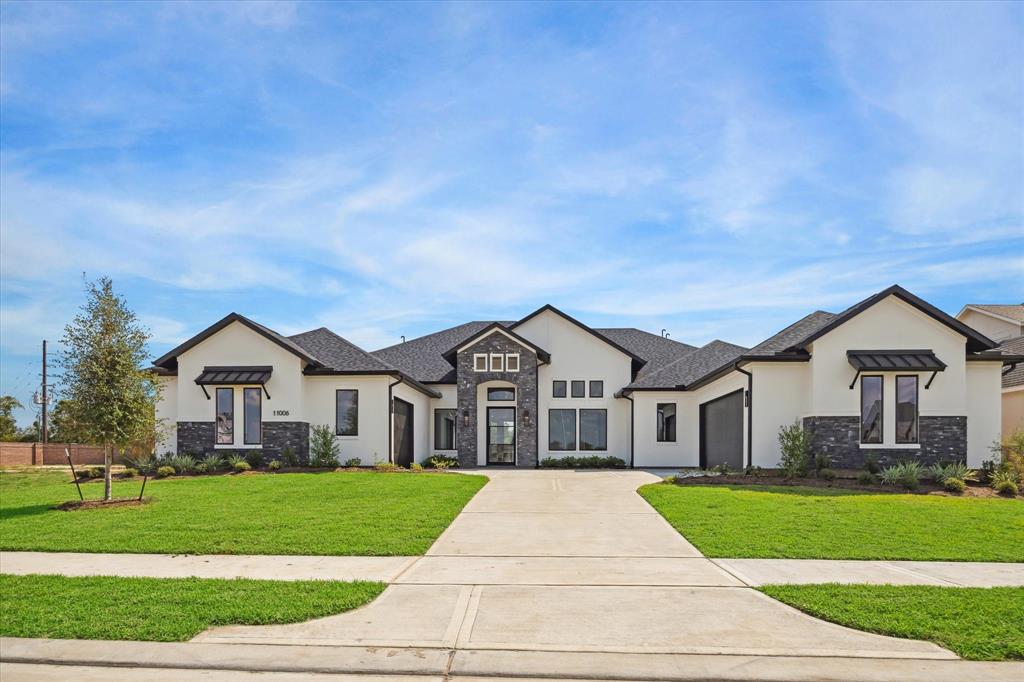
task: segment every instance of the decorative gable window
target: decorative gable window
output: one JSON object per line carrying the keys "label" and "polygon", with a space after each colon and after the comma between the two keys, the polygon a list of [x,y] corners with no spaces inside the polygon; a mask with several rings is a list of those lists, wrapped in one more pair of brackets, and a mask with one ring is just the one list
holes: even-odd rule
{"label": "decorative gable window", "polygon": [[490,359],[490,372],[500,372],[504,371],[504,362],[505,356],[502,354],[491,354]]}
{"label": "decorative gable window", "polygon": [[506,371],[511,372],[519,372],[519,363],[520,357],[518,353],[515,354],[506,354],[505,359],[505,367]]}
{"label": "decorative gable window", "polygon": [[479,353],[473,355],[474,361],[474,371],[479,372],[484,372],[488,371],[488,358],[487,354]]}

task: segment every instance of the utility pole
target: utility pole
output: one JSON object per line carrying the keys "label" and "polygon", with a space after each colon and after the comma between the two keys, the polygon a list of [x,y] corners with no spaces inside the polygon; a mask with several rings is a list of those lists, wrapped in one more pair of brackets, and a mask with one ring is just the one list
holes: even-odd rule
{"label": "utility pole", "polygon": [[41,435],[43,444],[47,444],[48,440],[48,413],[48,397],[47,374],[47,341],[44,339],[42,343],[42,395],[41,418]]}

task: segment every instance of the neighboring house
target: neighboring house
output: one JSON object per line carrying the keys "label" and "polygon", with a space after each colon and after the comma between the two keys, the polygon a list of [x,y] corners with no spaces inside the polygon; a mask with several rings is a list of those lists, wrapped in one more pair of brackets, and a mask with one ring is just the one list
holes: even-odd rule
{"label": "neighboring house", "polygon": [[869,452],[886,461],[912,459],[924,462],[966,459],[973,467],[989,456],[988,446],[1000,435],[1000,376],[1003,365],[1024,358],[1003,354],[992,340],[895,285],[838,314],[816,311],[751,349],[717,340],[698,348],[632,328],[593,328],[547,305],[519,320],[470,322],[370,353],[323,328],[287,337],[233,313],[155,361],[165,389],[158,415],[173,428],[163,447],[180,452],[257,449],[270,459],[290,445],[301,459],[307,456],[310,425],[329,424],[339,442],[343,459],[408,463],[441,453],[457,457],[463,466],[535,466],[546,457],[616,455],[633,467],[775,466],[779,461],[778,429],[797,420],[813,430],[816,451],[830,454],[836,467],[860,467]]}
{"label": "neighboring house", "polygon": [[[957,315],[958,319],[1000,343],[1004,353],[1020,355],[1024,353],[1024,305],[968,304]],[[1008,367],[1002,377],[1002,434],[1007,435],[1024,429],[1024,363],[1014,367]]]}

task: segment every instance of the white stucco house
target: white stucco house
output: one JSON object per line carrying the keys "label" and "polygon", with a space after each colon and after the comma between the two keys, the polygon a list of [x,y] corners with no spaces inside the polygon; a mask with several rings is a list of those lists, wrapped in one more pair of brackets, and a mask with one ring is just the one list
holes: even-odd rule
{"label": "white stucco house", "polygon": [[[963,307],[956,317],[962,322],[980,331],[998,343],[1005,354],[1024,354],[1024,304],[968,304]],[[1003,373],[1002,384],[1002,431],[1005,436],[1024,429],[1024,363]]]}
{"label": "white stucco house", "polygon": [[1000,379],[1005,366],[1024,361],[1024,357],[999,350],[996,341],[895,285],[837,314],[815,311],[751,349],[717,340],[698,348],[633,328],[593,328],[547,305],[516,321],[473,321],[369,353],[324,328],[286,337],[234,312],[156,360],[153,367],[165,389],[157,414],[170,428],[163,450],[197,453],[259,449],[267,459],[279,457],[286,446],[306,458],[311,425],[329,425],[340,445],[342,460],[357,457],[366,465],[385,460],[407,465],[440,452],[458,458],[462,466],[536,467],[545,458],[588,455],[618,456],[632,467],[775,466],[779,461],[778,429],[798,420],[813,431],[816,451],[830,454],[836,467],[860,467],[869,452],[883,460],[965,460],[973,466],[990,457],[989,445],[1000,436]]}

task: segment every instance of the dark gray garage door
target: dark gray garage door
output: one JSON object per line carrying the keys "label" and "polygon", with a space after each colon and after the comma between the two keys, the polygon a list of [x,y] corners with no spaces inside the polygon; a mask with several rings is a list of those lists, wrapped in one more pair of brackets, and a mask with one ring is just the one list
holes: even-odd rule
{"label": "dark gray garage door", "polygon": [[743,469],[743,391],[740,390],[700,405],[700,463],[702,467],[709,468],[726,463],[731,469]]}

